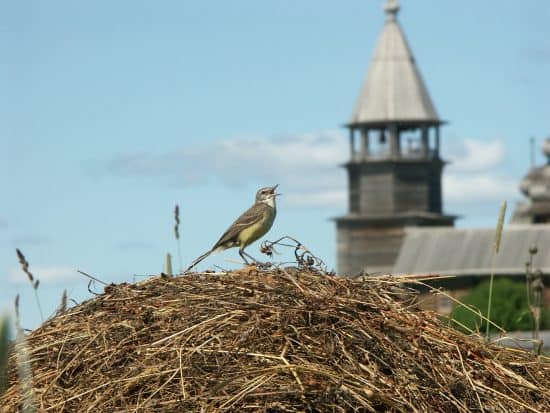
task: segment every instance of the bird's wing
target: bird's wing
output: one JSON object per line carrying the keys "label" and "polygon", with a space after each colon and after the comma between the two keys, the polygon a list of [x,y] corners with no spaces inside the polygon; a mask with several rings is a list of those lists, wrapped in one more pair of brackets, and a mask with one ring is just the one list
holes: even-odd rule
{"label": "bird's wing", "polygon": [[256,204],[242,214],[225,232],[220,238],[214,246],[213,250],[229,242],[236,241],[239,234],[242,230],[248,227],[258,221],[264,216],[265,208],[269,208],[269,206],[262,204]]}

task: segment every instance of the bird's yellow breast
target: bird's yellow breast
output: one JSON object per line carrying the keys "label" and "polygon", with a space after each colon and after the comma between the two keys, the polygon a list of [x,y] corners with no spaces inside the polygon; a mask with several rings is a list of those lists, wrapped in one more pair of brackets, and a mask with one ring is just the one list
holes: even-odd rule
{"label": "bird's yellow breast", "polygon": [[239,245],[244,248],[258,239],[268,232],[274,222],[276,211],[274,208],[267,207],[269,208],[265,208],[262,219],[246,228],[242,230],[238,236]]}

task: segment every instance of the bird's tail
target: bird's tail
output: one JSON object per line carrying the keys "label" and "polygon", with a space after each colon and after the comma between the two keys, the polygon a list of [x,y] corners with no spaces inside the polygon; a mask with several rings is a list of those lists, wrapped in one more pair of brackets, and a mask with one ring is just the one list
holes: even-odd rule
{"label": "bird's tail", "polygon": [[188,272],[189,271],[203,260],[213,253],[215,253],[222,249],[218,248],[215,248],[213,249],[208,251],[195,259],[189,266],[185,271],[186,272]]}

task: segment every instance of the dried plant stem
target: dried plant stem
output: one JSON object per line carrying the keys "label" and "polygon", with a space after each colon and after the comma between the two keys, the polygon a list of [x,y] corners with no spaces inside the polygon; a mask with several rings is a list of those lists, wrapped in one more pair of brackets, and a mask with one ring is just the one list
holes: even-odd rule
{"label": "dried plant stem", "polygon": [[22,413],[33,413],[37,411],[35,402],[35,398],[33,384],[33,377],[29,354],[29,349],[27,344],[26,337],[20,322],[19,305],[19,295],[16,295],[15,306],[16,340],[15,350],[18,376],[21,390]]}
{"label": "dried plant stem", "polygon": [[[423,280],[417,280],[414,282],[425,287],[432,292],[440,294],[445,296],[452,301],[458,306],[463,307],[474,314],[482,320],[488,323],[499,330],[500,332],[505,333],[504,329],[495,323],[484,317],[480,310],[472,306],[467,305],[455,298],[451,295],[439,289],[434,289],[434,287],[429,284],[423,282]],[[464,324],[454,319],[449,319],[449,323],[454,323],[458,325],[471,334],[474,334],[475,332]]]}
{"label": "dried plant stem", "polygon": [[[492,294],[494,278],[494,265],[496,253],[494,252],[492,253],[491,262],[491,272],[489,286],[489,292],[487,310],[487,320],[490,320],[491,314],[492,298]],[[486,324],[486,340],[489,340],[490,336],[490,324],[488,321]]]}
{"label": "dried plant stem", "polygon": [[63,292],[60,305],[57,312],[61,314],[62,313],[63,313],[67,310],[68,304],[68,296],[66,288],[65,290],[64,288]]}
{"label": "dried plant stem", "polygon": [[177,243],[177,247],[178,261],[178,265],[179,267],[177,272],[179,275],[182,271],[183,267],[182,263],[181,250],[181,242],[178,238]]}
{"label": "dried plant stem", "polygon": [[9,342],[10,336],[10,318],[6,315],[2,315],[0,318],[0,396],[4,391],[7,380],[7,371],[8,349]]}
{"label": "dried plant stem", "polygon": [[183,268],[182,264],[181,249],[181,245],[179,229],[180,223],[180,211],[179,206],[180,205],[176,204],[174,210],[174,216],[175,222],[174,229],[174,233],[176,240],[177,245],[178,263],[179,267],[178,270],[178,274],[181,273]]}
{"label": "dried plant stem", "polygon": [[166,256],[166,264],[165,271],[168,276],[172,276],[173,275],[172,266],[172,258],[170,253],[167,253]]}
{"label": "dried plant stem", "polygon": [[44,316],[41,304],[37,293],[37,289],[33,288],[34,296],[35,296],[35,300],[37,304],[37,308],[38,307],[42,322],[44,322],[45,319]]}
{"label": "dried plant stem", "polygon": [[[487,343],[477,335],[466,335],[446,325],[437,314],[415,308],[419,295],[413,288],[425,285],[411,277],[369,277],[359,280],[334,277],[313,268],[300,269],[295,266],[262,270],[252,267],[225,273],[190,273],[183,277],[152,277],[136,284],[111,285],[108,291],[71,309],[46,323],[27,337],[34,375],[35,393],[43,411],[112,411],[161,413],[167,411],[242,412],[275,411],[294,413],[314,410],[319,413],[352,411],[419,412],[545,412],[550,404],[550,366],[544,357]],[[0,398],[0,403],[8,411],[20,411],[20,391],[15,383]],[[11,372],[9,382],[16,383],[15,372]]]}
{"label": "dried plant stem", "polygon": [[531,308],[531,304],[530,300],[531,300],[530,296],[531,286],[531,279],[532,275],[531,271],[532,261],[533,258],[531,253],[530,255],[530,261],[525,262],[525,270],[526,286],[526,290],[527,304],[528,308]]}
{"label": "dried plant stem", "polygon": [[[496,230],[495,239],[492,253],[491,258],[491,272],[489,286],[489,293],[487,311],[487,319],[490,320],[492,301],[492,294],[494,278],[495,259],[499,251],[503,228],[505,215],[506,213],[507,202],[503,200],[500,210],[499,217]],[[487,323],[486,328],[486,339],[489,340],[490,324],[491,323]]]}
{"label": "dried plant stem", "polygon": [[93,281],[97,282],[105,286],[107,286],[109,285],[105,282],[83,271],[79,270],[76,271],[86,277],[87,277]]}
{"label": "dried plant stem", "polygon": [[38,296],[37,292],[40,282],[40,281],[33,276],[29,269],[29,264],[24,255],[19,249],[16,249],[16,253],[18,257],[19,262],[23,271],[27,276],[30,283],[33,289],[36,302],[38,307],[42,322],[44,322],[44,317],[41,304]]}
{"label": "dried plant stem", "polygon": [[537,287],[541,287],[541,279],[537,276],[540,270],[534,271],[533,266],[533,262],[534,256],[539,252],[537,247],[534,243],[528,250],[530,260],[525,263],[526,271],[526,287],[527,303],[532,322],[532,334],[534,339],[538,339],[538,331],[540,324],[540,311],[538,311],[537,306],[532,304],[532,297],[535,301],[534,291]]}

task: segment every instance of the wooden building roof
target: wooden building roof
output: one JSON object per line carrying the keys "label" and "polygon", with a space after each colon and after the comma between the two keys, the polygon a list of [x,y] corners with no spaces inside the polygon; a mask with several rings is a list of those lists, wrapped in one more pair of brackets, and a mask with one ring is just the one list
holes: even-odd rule
{"label": "wooden building roof", "polygon": [[[445,227],[427,228],[408,227],[402,246],[392,272],[396,274],[430,274],[483,276],[491,273],[491,258],[495,235],[495,229],[491,228],[471,229],[457,229]],[[550,224],[535,224],[533,225],[513,225],[505,226],[502,236],[499,253],[495,256],[494,273],[504,275],[520,275],[525,273],[525,264],[529,257],[529,248],[534,245],[539,249],[533,260],[533,269],[540,269],[545,274],[550,274]]]}

